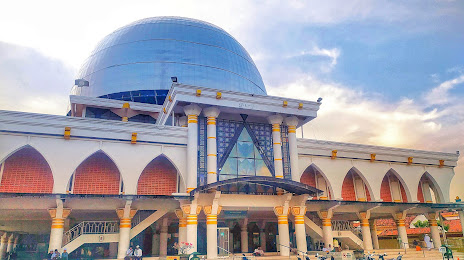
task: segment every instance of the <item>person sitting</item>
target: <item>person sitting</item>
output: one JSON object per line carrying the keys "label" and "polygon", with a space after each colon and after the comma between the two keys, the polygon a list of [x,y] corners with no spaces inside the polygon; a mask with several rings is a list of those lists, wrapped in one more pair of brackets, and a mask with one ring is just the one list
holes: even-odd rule
{"label": "person sitting", "polygon": [[264,251],[260,248],[262,247],[257,247],[254,251],[253,255],[256,256],[264,256]]}
{"label": "person sitting", "polygon": [[55,260],[56,259],[60,259],[60,254],[56,248],[51,257],[51,259]]}
{"label": "person sitting", "polygon": [[137,245],[135,250],[134,253],[135,258],[134,259],[138,260],[142,259],[142,251],[139,246],[140,245]]}
{"label": "person sitting", "polygon": [[126,250],[126,255],[124,259],[127,260],[131,260],[133,255],[133,249],[131,245],[127,251]]}

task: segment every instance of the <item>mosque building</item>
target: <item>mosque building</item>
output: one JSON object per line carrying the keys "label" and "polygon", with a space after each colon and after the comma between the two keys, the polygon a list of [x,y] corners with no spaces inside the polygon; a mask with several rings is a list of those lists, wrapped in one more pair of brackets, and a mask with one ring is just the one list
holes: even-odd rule
{"label": "mosque building", "polygon": [[[317,251],[325,247],[355,250],[377,250],[381,248],[409,248],[411,243],[404,220],[420,215],[426,216],[435,249],[440,247],[444,238],[438,224],[443,214],[458,214],[463,222],[463,204],[450,202],[450,186],[459,154],[346,143],[299,138],[296,130],[316,119],[322,100],[308,101],[267,95],[262,78],[252,58],[236,39],[219,27],[199,20],[176,17],[154,17],[140,20],[118,29],[104,38],[85,61],[77,76],[69,98],[68,114],[61,116],[0,110],[0,258],[4,259],[7,253],[16,250],[19,256],[39,259],[50,250],[66,251],[76,257],[89,255],[123,259],[129,246],[140,245],[145,256],[158,256],[162,259],[183,252],[198,252],[212,259],[238,252],[250,253],[259,247],[267,253],[287,257],[295,252]],[[394,244],[378,237],[384,230],[377,229],[389,218]]]}

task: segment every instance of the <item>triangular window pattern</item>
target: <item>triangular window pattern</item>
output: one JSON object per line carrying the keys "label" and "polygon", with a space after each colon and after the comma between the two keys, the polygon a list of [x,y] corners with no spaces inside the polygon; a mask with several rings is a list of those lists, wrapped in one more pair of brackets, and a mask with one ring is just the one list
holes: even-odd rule
{"label": "triangular window pattern", "polygon": [[246,129],[247,128],[243,128],[238,139],[229,155],[220,172],[219,177],[219,181],[235,178],[241,177],[254,176],[272,176],[271,172],[266,165],[262,157],[255,146],[251,137]]}

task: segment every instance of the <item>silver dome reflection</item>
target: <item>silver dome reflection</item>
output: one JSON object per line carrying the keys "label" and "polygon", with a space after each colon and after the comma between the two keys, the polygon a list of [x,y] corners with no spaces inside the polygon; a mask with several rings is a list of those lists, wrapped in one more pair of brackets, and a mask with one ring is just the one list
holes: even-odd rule
{"label": "silver dome reflection", "polygon": [[108,98],[149,103],[162,103],[167,92],[171,85],[171,76],[176,76],[180,83],[255,94],[267,94],[260,74],[253,61],[243,46],[229,34],[217,26],[201,21],[187,18],[171,17],[154,17],[140,20],[119,29],[107,36],[101,41],[81,68],[78,77],[89,81],[89,87],[74,87],[72,93],[78,95]]}

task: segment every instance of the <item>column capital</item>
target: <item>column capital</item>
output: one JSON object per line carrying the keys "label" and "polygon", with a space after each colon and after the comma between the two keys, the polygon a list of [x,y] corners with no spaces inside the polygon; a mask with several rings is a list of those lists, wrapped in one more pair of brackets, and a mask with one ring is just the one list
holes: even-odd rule
{"label": "column capital", "polygon": [[306,206],[299,206],[295,207],[292,207],[291,209],[291,213],[295,216],[304,215],[306,214],[306,210],[307,210]]}
{"label": "column capital", "polygon": [[204,213],[207,215],[219,215],[222,209],[222,206],[210,205],[206,205],[208,206],[203,206]]}
{"label": "column capital", "polygon": [[392,213],[392,215],[394,219],[394,220],[399,221],[397,220],[402,220],[404,222],[405,217],[406,219],[406,213],[404,212],[395,212],[397,213]]}
{"label": "column capital", "polygon": [[220,111],[217,107],[213,106],[209,107],[208,107],[204,109],[203,108],[203,112],[204,116],[208,117],[212,117],[217,118],[219,116],[220,112]]}
{"label": "column capital", "polygon": [[188,216],[189,215],[198,215],[201,211],[201,206],[197,205],[182,205],[182,210],[184,214]]}
{"label": "column capital", "polygon": [[370,211],[367,211],[363,212],[357,212],[357,214],[360,220],[367,220],[367,222],[370,218]]}
{"label": "column capital", "polygon": [[299,122],[299,120],[296,116],[292,116],[290,117],[286,117],[285,120],[285,124],[288,126],[297,126]]}
{"label": "column capital", "polygon": [[274,212],[276,216],[288,216],[289,212],[289,207],[287,206],[275,206],[274,208]]}
{"label": "column capital", "polygon": [[281,125],[283,121],[283,117],[280,115],[272,115],[267,117],[269,123],[272,124],[277,124]]}
{"label": "column capital", "polygon": [[437,212],[429,212],[431,213],[426,213],[425,215],[428,220],[435,220],[439,218],[439,214],[441,213]]}
{"label": "column capital", "polygon": [[333,216],[333,211],[331,210],[327,210],[325,211],[319,211],[317,212],[318,216],[322,219],[331,219]]}
{"label": "column capital", "polygon": [[128,219],[126,218],[132,219],[137,212],[137,210],[135,209],[131,209],[127,212],[124,210],[127,208],[120,208],[116,209],[116,211],[117,214],[119,219]]}
{"label": "column capital", "polygon": [[191,104],[189,105],[188,105],[183,108],[186,115],[194,115],[199,116],[202,110],[202,108],[195,104]]}
{"label": "column capital", "polygon": [[69,215],[71,213],[71,209],[69,208],[61,208],[63,209],[57,208],[50,208],[52,209],[48,209],[48,211],[52,219],[58,218],[62,219],[66,219]]}

